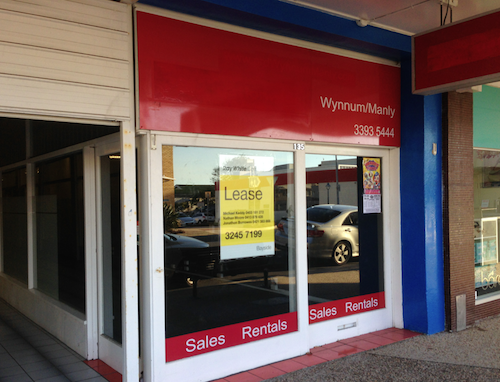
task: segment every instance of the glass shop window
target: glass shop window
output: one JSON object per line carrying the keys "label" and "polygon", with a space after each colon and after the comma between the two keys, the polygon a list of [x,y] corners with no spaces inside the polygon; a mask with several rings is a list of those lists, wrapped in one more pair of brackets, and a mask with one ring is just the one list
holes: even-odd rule
{"label": "glass shop window", "polygon": [[500,260],[498,250],[498,237],[500,213],[500,151],[486,150],[481,150],[475,149],[473,162],[474,164],[474,251],[475,273],[475,289],[478,297],[497,292],[500,290]]}
{"label": "glass shop window", "polygon": [[294,209],[293,174],[293,153],[269,151],[163,146],[163,183],[164,251],[166,294],[165,298],[166,314],[165,330],[166,336],[166,360],[171,361],[286,333],[297,330],[295,270],[295,252],[293,244],[287,250],[276,246],[275,235],[281,216],[293,216]]}
{"label": "glass shop window", "polygon": [[3,267],[4,273],[26,284],[28,283],[27,235],[27,210],[26,187],[26,170],[24,166],[22,168],[2,173],[2,198],[3,220],[2,228],[3,248]]}
{"label": "glass shop window", "polygon": [[84,227],[83,172],[83,157],[81,152],[56,159],[36,164],[35,189],[36,233],[36,259],[37,289],[85,314],[85,272]]}
{"label": "glass shop window", "polygon": [[[383,267],[382,193],[381,180],[382,173],[381,158],[372,158],[351,156],[307,154],[306,161],[308,289],[309,301],[309,322],[313,323],[382,308],[385,307]],[[277,243],[287,238],[287,223],[290,224],[290,219],[283,219],[278,225],[283,227],[277,237]]]}

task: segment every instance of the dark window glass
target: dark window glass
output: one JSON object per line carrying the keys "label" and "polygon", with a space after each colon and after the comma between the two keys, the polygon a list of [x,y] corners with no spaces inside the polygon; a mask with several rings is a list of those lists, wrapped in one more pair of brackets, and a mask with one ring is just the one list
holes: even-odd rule
{"label": "dark window glass", "polygon": [[3,259],[4,273],[26,284],[28,280],[27,255],[27,224],[26,175],[26,171],[24,167],[23,168],[2,173],[3,235]]}
{"label": "dark window glass", "polygon": [[85,309],[85,271],[84,226],[83,181],[83,157],[81,152],[60,158],[36,164],[36,225],[37,239],[36,246],[37,260],[37,288],[48,295],[84,313]]}
{"label": "dark window glass", "polygon": [[69,146],[114,133],[119,131],[119,127],[111,126],[85,125],[61,122],[39,121],[31,121],[32,131],[32,156],[37,156],[61,149]]}
{"label": "dark window glass", "polygon": [[358,225],[358,213],[356,212],[348,215],[343,224],[344,225]]}
{"label": "dark window glass", "polygon": [[10,164],[22,161],[26,159],[26,120],[9,118],[0,118],[0,167]]}
{"label": "dark window glass", "polygon": [[121,246],[120,179],[120,154],[105,156],[101,156],[100,160],[101,174],[101,200],[102,234],[102,283],[103,303],[102,310],[103,330],[104,334],[118,343],[122,343],[121,284],[121,271],[122,259]]}

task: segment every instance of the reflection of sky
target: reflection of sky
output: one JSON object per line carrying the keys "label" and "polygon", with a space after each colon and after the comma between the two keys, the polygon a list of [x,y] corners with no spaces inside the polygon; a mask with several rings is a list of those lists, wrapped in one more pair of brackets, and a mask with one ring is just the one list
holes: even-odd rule
{"label": "reflection of sky", "polygon": [[322,162],[340,160],[338,161],[349,159],[353,159],[357,157],[351,156],[334,155],[314,154],[306,154],[306,168],[310,168],[319,166]]}
{"label": "reflection of sky", "polygon": [[[176,185],[201,185],[212,184],[212,175],[219,166],[219,154],[240,156],[242,155],[254,157],[258,156],[261,157],[273,158],[274,166],[293,163],[293,152],[266,151],[231,149],[187,147],[182,147],[174,146],[174,176]],[[263,163],[270,163],[263,159]]]}
{"label": "reflection of sky", "polygon": [[[174,146],[174,176],[176,185],[201,185],[212,184],[212,175],[219,166],[219,154],[240,156],[243,155],[254,157],[269,157],[273,158],[274,166],[278,166],[293,163],[293,152],[249,150],[212,148],[184,147]],[[306,154],[306,168],[316,167],[324,161],[333,161],[336,159],[335,155],[311,154]],[[342,156],[338,155],[337,160],[351,159],[356,157]]]}

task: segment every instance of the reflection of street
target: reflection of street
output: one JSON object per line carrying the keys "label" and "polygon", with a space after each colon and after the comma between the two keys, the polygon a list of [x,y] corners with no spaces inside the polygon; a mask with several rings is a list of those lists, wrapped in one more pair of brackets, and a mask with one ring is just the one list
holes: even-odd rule
{"label": "reflection of street", "polygon": [[[172,337],[194,331],[200,331],[231,324],[289,312],[291,300],[296,297],[289,294],[290,286],[295,284],[295,275],[289,275],[284,264],[276,263],[269,267],[267,282],[263,272],[247,272],[221,278],[206,278],[198,281],[196,297],[193,293],[193,288],[183,284],[167,290],[166,302],[167,326],[166,331],[167,337]],[[318,266],[311,269],[309,276],[309,304],[315,304],[359,295],[359,263],[352,263],[343,267],[325,266]]]}
{"label": "reflection of street", "polygon": [[[264,272],[252,272],[250,273],[242,273],[231,276],[225,276],[221,278],[206,278],[198,280],[196,294],[193,293],[193,287],[189,287],[185,284],[167,288],[166,301],[166,314],[167,318],[166,337],[173,337],[191,332],[195,332],[232,324],[290,312],[290,299],[288,291],[288,283],[286,289],[279,290],[275,288],[271,282],[266,283],[266,278]],[[284,272],[280,272],[283,281],[294,282],[294,278],[283,277]],[[275,277],[275,272],[270,272]]]}
{"label": "reflection of street", "polygon": [[309,268],[308,276],[309,286],[309,303],[313,304],[340,299],[356,296],[360,294],[359,287],[360,280],[359,273],[359,264],[356,260],[341,267],[318,263],[313,267]]}
{"label": "reflection of street", "polygon": [[[331,262],[326,259],[314,259],[309,268],[308,274],[310,303],[317,303],[350,297],[359,295],[359,262],[355,259],[341,267],[331,265]],[[288,267],[287,256],[285,251],[277,249],[274,256],[269,257],[269,261],[265,267],[268,272],[268,283],[272,285],[277,285],[278,288],[287,289],[289,283],[287,271]],[[177,232],[181,235],[191,237],[207,243],[212,247],[219,246],[219,228],[216,226],[194,226],[183,228]],[[218,275],[224,277],[225,282],[239,282],[252,280],[265,282],[263,272],[251,273],[256,269],[242,269],[236,275],[226,274]],[[205,276],[201,283],[209,285],[211,280]]]}
{"label": "reflection of street", "polygon": [[[170,279],[167,285],[166,304],[167,325],[166,330],[167,338],[184,334],[289,312],[296,298],[294,294],[290,295],[290,291],[295,291],[295,275],[288,272],[288,255],[286,251],[277,249],[275,255],[224,262],[224,266],[229,271],[195,274],[192,263],[185,270],[177,269],[183,275],[174,282]],[[309,304],[315,304],[359,295],[359,264],[356,260],[341,267],[333,266],[331,262],[319,260],[309,268]],[[219,228],[211,226],[184,227],[176,233],[186,236],[208,243],[214,252],[219,245]],[[195,287],[186,285],[186,276],[197,281]]]}
{"label": "reflection of street", "polygon": [[[217,257],[212,271],[207,271],[208,267],[196,266],[195,261],[202,259],[193,251],[187,265],[182,264],[175,269],[181,277],[173,278],[167,281],[166,300],[166,311],[167,319],[166,336],[170,337],[256,319],[290,312],[290,305],[288,287],[289,282],[294,282],[294,278],[289,278],[286,269],[286,261],[282,260],[281,253],[270,256],[264,256],[226,261],[218,263]],[[218,254],[220,244],[219,239],[219,227],[209,226],[193,226],[176,230],[176,234],[199,240],[209,244],[211,251]],[[187,286],[186,278],[197,281],[194,286]],[[276,286],[276,279],[279,275],[281,291]],[[167,263],[169,255],[167,251]]]}
{"label": "reflection of street", "polygon": [[219,232],[220,230],[218,226],[210,226],[192,226],[180,228],[175,230],[175,233],[184,236],[192,237],[203,241],[207,243],[211,246],[219,246]]}

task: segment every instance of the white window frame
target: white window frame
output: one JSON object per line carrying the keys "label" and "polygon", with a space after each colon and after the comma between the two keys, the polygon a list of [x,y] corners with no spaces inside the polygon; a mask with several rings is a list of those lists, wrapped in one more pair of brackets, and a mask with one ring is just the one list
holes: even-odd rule
{"label": "white window frame", "polygon": [[[308,142],[163,132],[148,132],[140,137],[141,173],[140,185],[141,215],[142,292],[143,348],[145,380],[153,381],[172,380],[194,381],[200,378],[208,380],[222,377],[220,363],[224,359],[223,375],[227,375],[304,354],[313,347],[344,338],[394,326],[402,327],[402,305],[399,200],[399,149],[335,145],[331,144],[312,144]],[[162,208],[158,208],[158,203],[163,200],[162,187],[162,145],[241,149],[294,152],[296,239],[296,253],[307,253],[306,225],[305,153],[315,153],[381,157],[383,162],[384,260],[384,271],[386,308],[375,311],[310,325],[308,317],[307,264],[306,256],[296,255],[296,270],[298,331],[167,363],[165,359],[165,310]],[[354,330],[337,331],[337,326],[354,321],[358,323]],[[293,150],[296,143],[303,144],[306,150]],[[203,375],[187,372],[194,369],[202,371]]]}
{"label": "white window frame", "polygon": [[403,327],[402,310],[402,287],[400,237],[399,168],[399,149],[394,149],[366,146],[350,146],[328,145],[316,143],[306,145],[305,154],[316,154],[370,157],[378,157],[382,159],[382,188],[383,237],[384,243],[383,247],[385,308],[375,310],[370,312],[353,315],[311,324],[309,330],[310,348],[382,329],[386,327]]}

